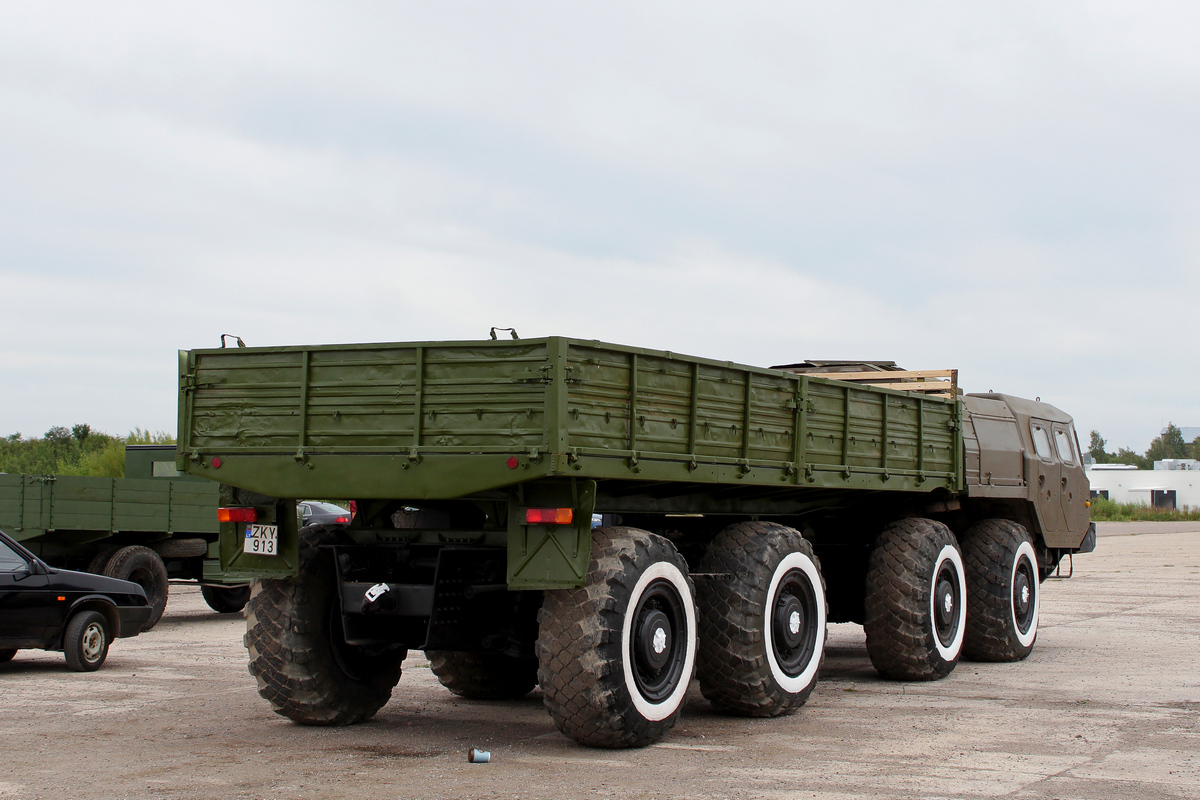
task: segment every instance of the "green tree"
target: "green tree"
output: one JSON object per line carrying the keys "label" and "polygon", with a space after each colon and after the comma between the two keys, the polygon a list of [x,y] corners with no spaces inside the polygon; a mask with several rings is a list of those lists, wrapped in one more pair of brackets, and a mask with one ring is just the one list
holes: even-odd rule
{"label": "green tree", "polygon": [[65,443],[71,441],[71,433],[66,427],[60,426],[56,426],[51,428],[44,434],[43,438],[47,441],[56,444]]}
{"label": "green tree", "polygon": [[81,456],[77,462],[63,466],[59,474],[99,477],[120,478],[125,476],[125,443],[122,439],[110,438],[102,448],[93,450]]}
{"label": "green tree", "polygon": [[1152,464],[1146,457],[1135,452],[1128,448],[1120,448],[1115,455],[1113,459],[1113,463],[1117,463],[1134,465],[1141,469],[1152,469]]}
{"label": "green tree", "polygon": [[75,425],[73,431],[61,426],[52,427],[43,438],[24,439],[19,433],[0,438],[0,472],[15,474],[91,474],[80,472],[79,462],[102,450],[110,443],[118,440],[113,437],[92,430],[90,425]]}
{"label": "green tree", "polygon": [[135,427],[128,435],[125,439],[126,443],[131,444],[175,444],[176,440],[174,435],[164,431],[152,431],[138,427]]}
{"label": "green tree", "polygon": [[1160,436],[1153,440],[1145,454],[1145,459],[1152,464],[1155,461],[1166,459],[1177,459],[1190,457],[1189,448],[1183,438],[1181,431],[1173,423],[1169,423],[1166,429]]}
{"label": "green tree", "polygon": [[1190,446],[1190,457],[1194,459],[1200,460],[1200,435],[1193,440]]}
{"label": "green tree", "polygon": [[1090,439],[1088,452],[1092,457],[1095,462],[1100,464],[1109,463],[1113,460],[1114,456],[1106,451],[1107,442],[1096,429],[1090,431]]}

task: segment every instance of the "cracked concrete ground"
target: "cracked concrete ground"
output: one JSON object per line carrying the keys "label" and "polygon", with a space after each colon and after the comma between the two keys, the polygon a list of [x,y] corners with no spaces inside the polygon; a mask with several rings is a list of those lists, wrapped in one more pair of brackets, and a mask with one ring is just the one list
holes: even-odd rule
{"label": "cracked concrete ground", "polygon": [[[517,702],[485,703],[456,699],[439,686],[419,654],[411,655],[391,702],[369,724],[339,729],[300,728],[271,713],[246,671],[240,617],[211,613],[194,587],[174,587],[167,614],[155,631],[114,644],[105,668],[91,675],[67,672],[61,654],[27,650],[0,668],[0,734],[5,756],[0,772],[0,798],[579,798],[583,797],[648,798],[1195,798],[1200,796],[1200,524],[1196,523],[1102,523],[1098,552],[1076,558],[1074,578],[1046,582],[1038,644],[1028,661],[1016,664],[961,663],[947,680],[921,684],[881,682],[871,669],[859,625],[833,625],[820,685],[807,705],[788,719],[754,720],[717,716],[695,688],[682,722],[665,742],[643,750],[603,751],[580,748],[557,734],[536,693]],[[468,764],[464,755],[470,746],[492,751],[491,764]]]}

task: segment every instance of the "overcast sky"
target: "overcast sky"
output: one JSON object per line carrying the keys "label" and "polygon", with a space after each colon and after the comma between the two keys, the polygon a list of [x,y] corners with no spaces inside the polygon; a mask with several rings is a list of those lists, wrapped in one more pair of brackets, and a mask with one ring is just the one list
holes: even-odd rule
{"label": "overcast sky", "polygon": [[261,345],[483,338],[491,325],[516,327],[522,336],[571,335],[764,365],[813,358],[892,359],[909,368],[957,368],[966,391],[1003,391],[1050,401],[1074,416],[1082,439],[1097,427],[1111,444],[1144,450],[1165,423],[1200,426],[1200,4],[1183,2],[691,3],[134,3],[5,3],[0,15],[0,435],[84,422],[113,434],[139,427],[175,431],[176,350],[217,345],[221,332]]}

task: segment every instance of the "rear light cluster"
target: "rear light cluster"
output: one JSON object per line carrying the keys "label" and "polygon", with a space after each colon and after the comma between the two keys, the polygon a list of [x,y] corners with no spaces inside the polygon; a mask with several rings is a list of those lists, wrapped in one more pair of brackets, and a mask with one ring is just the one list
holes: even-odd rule
{"label": "rear light cluster", "polygon": [[531,508],[526,510],[526,524],[570,524],[573,519],[573,509],[569,508]]}
{"label": "rear light cluster", "polygon": [[335,518],[334,523],[337,524],[350,524],[350,516],[340,516]]}
{"label": "rear light cluster", "polygon": [[247,522],[252,523],[257,521],[257,509],[253,507],[223,507],[218,509],[218,522]]}

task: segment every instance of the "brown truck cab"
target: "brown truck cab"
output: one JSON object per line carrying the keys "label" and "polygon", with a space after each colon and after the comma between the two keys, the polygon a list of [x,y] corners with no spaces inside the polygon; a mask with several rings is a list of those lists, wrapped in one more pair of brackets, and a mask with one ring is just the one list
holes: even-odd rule
{"label": "brown truck cab", "polygon": [[1042,569],[1052,569],[1064,552],[1090,552],[1095,546],[1095,531],[1088,514],[1088,484],[1071,416],[1049,404],[999,393],[977,393],[963,396],[966,413],[963,429],[967,494],[972,506],[988,509],[984,514],[1018,520],[1044,544]]}

